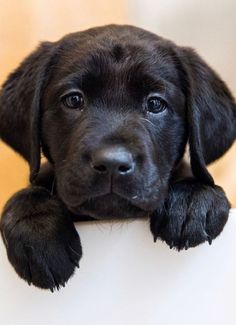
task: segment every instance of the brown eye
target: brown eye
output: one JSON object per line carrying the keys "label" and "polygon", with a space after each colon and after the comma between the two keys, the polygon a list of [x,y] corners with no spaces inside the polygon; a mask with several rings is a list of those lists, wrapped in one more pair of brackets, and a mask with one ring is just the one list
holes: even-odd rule
{"label": "brown eye", "polygon": [[167,104],[163,99],[159,97],[154,96],[149,98],[146,105],[147,107],[147,111],[148,111],[154,114],[158,114],[158,113],[162,112],[168,108]]}
{"label": "brown eye", "polygon": [[70,94],[63,97],[62,100],[63,104],[67,107],[73,109],[83,109],[84,104],[84,100],[82,94],[78,93],[72,93],[74,94]]}

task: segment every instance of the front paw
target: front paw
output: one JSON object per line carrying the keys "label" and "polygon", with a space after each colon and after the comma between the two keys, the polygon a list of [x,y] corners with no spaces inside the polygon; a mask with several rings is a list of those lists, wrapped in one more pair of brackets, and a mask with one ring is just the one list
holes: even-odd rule
{"label": "front paw", "polygon": [[155,241],[159,238],[167,243],[172,248],[174,247],[179,250],[194,247],[206,241],[208,241],[211,245],[212,240],[218,236],[221,233],[228,218],[230,205],[222,189],[218,186],[211,187],[200,183],[193,179],[189,179],[173,184],[171,187],[168,199],[167,199],[163,208],[156,212],[151,216],[150,225]]}
{"label": "front paw", "polygon": [[4,209],[1,221],[1,231],[4,242],[6,246],[8,258],[11,263],[20,277],[38,287],[51,290],[58,289],[65,284],[74,272],[82,255],[80,240],[76,230],[67,212],[58,199],[52,196],[46,189],[39,187],[34,187],[20,191],[14,195],[8,202]]}

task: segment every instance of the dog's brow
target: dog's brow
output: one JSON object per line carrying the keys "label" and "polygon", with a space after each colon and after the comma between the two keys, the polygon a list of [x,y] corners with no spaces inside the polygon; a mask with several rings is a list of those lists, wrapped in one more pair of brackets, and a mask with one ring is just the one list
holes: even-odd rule
{"label": "dog's brow", "polygon": [[80,83],[83,76],[82,77],[81,73],[77,72],[72,74],[71,74],[67,76],[61,80],[60,81],[58,84],[59,87],[70,84],[79,83]]}
{"label": "dog's brow", "polygon": [[82,84],[82,82],[83,76],[77,73],[75,75],[75,73],[68,76],[62,80],[59,81],[55,86],[55,92],[58,93],[67,89],[74,88],[80,88]]}

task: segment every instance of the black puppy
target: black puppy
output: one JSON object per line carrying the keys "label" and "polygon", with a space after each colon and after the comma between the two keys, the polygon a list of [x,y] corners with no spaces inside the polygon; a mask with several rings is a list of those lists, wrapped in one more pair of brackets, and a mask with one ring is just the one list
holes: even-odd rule
{"label": "black puppy", "polygon": [[[65,284],[74,271],[82,254],[79,237],[72,221],[88,219],[150,217],[151,230],[155,239],[160,238],[170,246],[179,249],[193,247],[205,241],[211,242],[222,230],[227,220],[230,206],[222,189],[215,185],[205,166],[223,155],[236,138],[236,106],[230,91],[216,73],[190,48],[180,47],[169,41],[136,27],[110,25],[68,35],[54,43],[44,43],[13,72],[3,86],[0,95],[0,137],[29,162],[31,171],[30,176],[31,186],[15,194],[6,205],[1,219],[1,231],[9,259],[17,272],[22,278],[39,287],[53,289]],[[191,167],[187,169],[183,160],[187,146],[189,150]],[[46,156],[48,163],[40,169],[40,152]]]}

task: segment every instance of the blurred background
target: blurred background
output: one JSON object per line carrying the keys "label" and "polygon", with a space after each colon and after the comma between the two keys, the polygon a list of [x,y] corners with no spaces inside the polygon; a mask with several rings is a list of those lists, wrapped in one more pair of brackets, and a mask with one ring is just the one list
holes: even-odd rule
{"label": "blurred background", "polygon": [[[97,1],[87,0],[0,0],[0,85],[4,81],[9,73],[18,66],[22,59],[34,49],[40,41],[47,40],[53,41],[70,32],[82,30],[94,26],[112,23],[125,24],[133,24],[150,30],[163,36],[171,39],[180,45],[186,45],[194,47],[221,76],[229,86],[235,96],[236,94],[236,80],[235,76],[236,68],[236,0],[210,0],[206,1],[190,0],[121,0],[117,1],[101,0]],[[8,198],[17,190],[26,186],[28,179],[28,166],[20,157],[9,148],[0,142],[0,210]],[[217,184],[223,186],[233,206],[236,207],[236,172],[235,168],[236,152],[236,143],[223,158],[209,167]]]}

